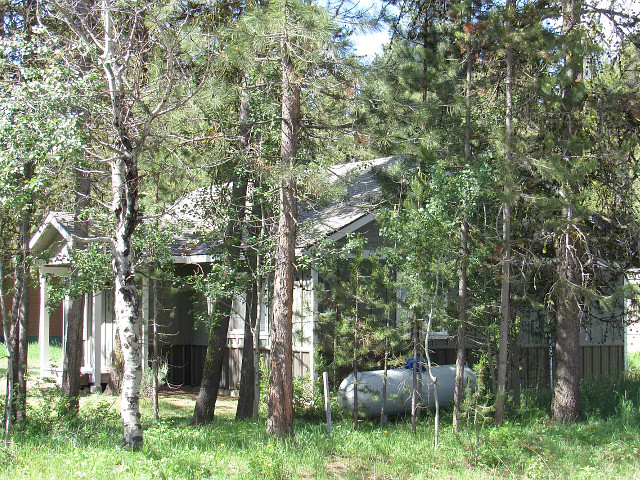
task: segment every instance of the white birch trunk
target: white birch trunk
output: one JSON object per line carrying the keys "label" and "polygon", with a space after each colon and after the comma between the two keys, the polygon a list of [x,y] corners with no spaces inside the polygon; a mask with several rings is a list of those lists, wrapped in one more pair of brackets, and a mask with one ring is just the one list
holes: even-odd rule
{"label": "white birch trunk", "polygon": [[126,447],[136,450],[141,448],[143,440],[139,406],[141,375],[141,329],[139,311],[139,300],[134,279],[135,273],[132,236],[138,222],[138,187],[137,150],[125,124],[124,81],[125,62],[117,53],[114,47],[114,34],[110,0],[103,0],[104,42],[103,64],[110,96],[116,147],[119,152],[111,163],[113,201],[112,205],[116,221],[114,234],[112,240],[112,264],[114,275],[114,300],[115,320],[119,331],[124,363],[121,399],[121,415],[124,433],[123,442]]}

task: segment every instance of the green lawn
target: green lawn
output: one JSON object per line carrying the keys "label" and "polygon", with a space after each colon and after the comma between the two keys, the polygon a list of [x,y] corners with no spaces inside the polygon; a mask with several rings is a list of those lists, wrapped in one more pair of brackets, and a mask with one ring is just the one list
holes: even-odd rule
{"label": "green lawn", "polygon": [[141,452],[130,452],[119,447],[121,429],[117,410],[118,398],[99,394],[82,398],[81,419],[70,421],[58,417],[57,396],[45,393],[44,401],[32,401],[29,413],[32,421],[22,430],[15,433],[13,446],[0,449],[0,478],[119,478],[229,478],[266,479],[287,478],[405,479],[422,478],[640,478],[640,425],[636,415],[615,417],[605,420],[593,420],[575,425],[551,424],[541,412],[497,429],[487,426],[480,428],[477,440],[475,433],[466,429],[457,435],[452,432],[450,419],[445,416],[438,452],[432,450],[433,425],[429,419],[420,422],[416,437],[412,436],[408,422],[403,418],[382,428],[372,423],[365,423],[355,432],[350,421],[338,421],[331,437],[327,435],[325,426],[318,421],[297,421],[295,439],[285,441],[272,440],[265,436],[265,422],[233,422],[234,402],[228,398],[221,401],[219,414],[212,424],[202,427],[188,426],[193,404],[193,395],[164,396],[161,403],[161,422],[153,423],[148,402],[143,403],[143,420],[145,431],[145,446]]}
{"label": "green lawn", "polygon": [[[34,379],[39,371],[40,351],[38,341],[28,343],[28,367],[29,373]],[[49,347],[49,353],[50,363],[61,366],[62,352],[62,346],[60,340],[51,340]],[[7,365],[6,354],[6,349],[4,344],[0,344],[0,377],[6,377],[6,369]]]}
{"label": "green lawn", "polygon": [[118,411],[118,398],[106,395],[87,395],[82,397],[80,418],[66,419],[64,405],[55,389],[32,389],[28,410],[29,422],[14,433],[12,446],[0,447],[0,478],[15,479],[27,478],[156,479],[203,478],[236,479],[395,479],[592,478],[597,479],[640,478],[640,379],[630,376],[624,381],[603,385],[585,386],[583,395],[586,421],[573,425],[556,424],[548,420],[545,409],[532,406],[510,414],[510,420],[498,430],[487,424],[475,431],[465,426],[459,434],[452,433],[450,413],[444,413],[439,450],[433,451],[433,422],[428,412],[418,426],[416,436],[412,436],[408,419],[398,419],[381,428],[373,422],[365,422],[354,432],[350,420],[338,420],[330,437],[320,419],[296,420],[294,439],[279,441],[268,438],[265,433],[264,411],[260,423],[234,421],[235,401],[227,398],[219,400],[216,420],[206,427],[189,426],[195,394],[168,392],[161,397],[161,422],[153,423],[149,401],[142,403],[145,444],[141,452],[131,452],[120,447],[121,427]]}

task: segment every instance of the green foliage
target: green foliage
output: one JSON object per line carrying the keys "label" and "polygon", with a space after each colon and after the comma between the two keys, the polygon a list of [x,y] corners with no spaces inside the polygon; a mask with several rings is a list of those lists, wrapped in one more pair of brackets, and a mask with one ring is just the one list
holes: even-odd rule
{"label": "green foliage", "polygon": [[[153,368],[151,366],[143,371],[140,387],[140,394],[146,398],[153,398],[153,387],[154,375]],[[161,359],[159,359],[158,372],[158,385],[160,389],[166,384],[169,368],[169,364]]]}
{"label": "green foliage", "polygon": [[91,90],[91,79],[75,71],[64,63],[67,51],[63,43],[46,29],[38,27],[32,29],[30,33],[14,33],[0,37],[0,146],[0,234],[6,261],[15,261],[17,257],[11,254],[16,241],[18,219],[26,220],[28,216],[23,216],[26,212],[38,219],[41,215],[38,209],[45,202],[52,208],[59,204],[66,189],[53,187],[58,186],[69,165],[76,161],[80,155],[84,135],[78,110],[82,102],[81,91]]}
{"label": "green foliage", "polygon": [[[18,35],[0,39],[0,69],[2,73],[0,109],[3,113],[0,119],[0,141],[3,147],[0,153],[0,182],[3,204],[7,205],[9,201],[21,203],[41,194],[58,174],[60,169],[78,156],[82,146],[82,135],[78,113],[78,92],[89,85],[88,80],[72,73],[62,62],[65,52],[61,44],[44,29],[36,29],[29,38]],[[19,182],[23,166],[26,162],[35,166],[35,176],[24,185]]]}
{"label": "green foliage", "polygon": [[299,418],[319,418],[319,416],[321,405],[317,403],[317,396],[314,396],[313,391],[313,383],[312,385],[309,375],[304,377],[294,377],[293,382],[293,403],[294,415]]}
{"label": "green foliage", "polygon": [[344,245],[336,245],[332,248],[325,245],[315,263],[321,283],[319,294],[321,305],[320,323],[317,332],[321,346],[320,355],[326,360],[320,364],[321,368],[328,369],[334,382],[338,382],[340,376],[357,363],[358,369],[380,368],[385,351],[392,353],[404,339],[404,333],[398,329],[394,317],[395,295],[392,265],[388,264],[385,259],[365,250],[366,242],[362,236],[349,236]]}
{"label": "green foliage", "polygon": [[621,375],[618,379],[602,379],[598,381],[581,383],[581,392],[580,403],[581,411],[585,418],[617,418],[626,423],[637,423],[640,419],[640,375],[636,372],[632,371]]}
{"label": "green foliage", "polygon": [[636,373],[640,372],[640,352],[628,352],[627,355],[628,364],[628,368],[631,373]]}
{"label": "green foliage", "polygon": [[109,402],[105,400],[99,401],[79,412],[68,407],[70,400],[57,385],[40,388],[40,397],[35,404],[29,402],[27,414],[28,421],[22,426],[22,434],[28,437],[46,436],[54,440],[70,441],[74,443],[82,443],[95,434],[105,420],[113,417],[114,413],[111,409],[114,401]]}

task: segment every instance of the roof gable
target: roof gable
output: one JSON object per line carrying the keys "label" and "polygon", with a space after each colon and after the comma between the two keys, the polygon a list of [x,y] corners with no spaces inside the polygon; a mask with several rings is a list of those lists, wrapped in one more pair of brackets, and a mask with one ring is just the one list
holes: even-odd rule
{"label": "roof gable", "polygon": [[[325,237],[335,241],[373,221],[375,211],[383,201],[383,188],[380,174],[407,158],[400,155],[371,160],[335,165],[326,168],[326,181],[340,187],[344,192],[340,200],[315,209],[310,205],[300,211],[298,220],[299,228],[296,245],[298,251],[309,248]],[[202,237],[204,232],[214,232],[226,223],[224,218],[212,218],[211,211],[215,211],[229,194],[231,183],[199,188],[185,195],[168,208],[161,218],[161,224],[178,226],[180,233],[175,236],[171,246],[175,261],[179,263],[206,262],[212,261],[209,242]],[[37,255],[51,249],[55,263],[69,263],[68,252],[73,243],[73,232],[74,214],[67,212],[50,212],[30,243],[31,250]]]}
{"label": "roof gable", "polygon": [[39,255],[50,249],[53,258],[50,263],[64,264],[68,264],[70,260],[69,254],[70,248],[73,243],[73,224],[74,214],[67,212],[59,212],[53,211],[48,213],[43,223],[31,239],[29,245],[32,254]]}
{"label": "roof gable", "polygon": [[374,213],[384,200],[382,184],[380,180],[381,174],[407,158],[400,156],[392,156],[372,160],[332,166],[327,169],[330,175],[329,181],[343,184],[345,188],[345,194],[342,199],[327,206],[316,210],[311,209],[301,212],[299,219],[300,226],[297,243],[297,248],[308,248],[322,238],[329,238],[335,241],[358,229],[374,220]]}

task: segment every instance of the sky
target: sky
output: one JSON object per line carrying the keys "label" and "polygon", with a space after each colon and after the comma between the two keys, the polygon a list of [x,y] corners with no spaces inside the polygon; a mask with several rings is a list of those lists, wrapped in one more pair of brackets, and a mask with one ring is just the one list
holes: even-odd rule
{"label": "sky", "polygon": [[[351,37],[354,43],[355,50],[358,55],[364,56],[371,60],[379,53],[382,53],[383,45],[389,41],[390,37],[390,31],[386,25],[382,30],[376,32],[355,34]],[[631,11],[636,14],[640,14],[640,0],[598,0],[598,6],[605,8],[610,7],[612,3],[616,5],[618,10],[627,11]],[[357,0],[358,6],[362,8],[380,8],[382,3],[381,0]],[[609,34],[612,33],[612,29],[605,19],[603,19],[605,32]]]}
{"label": "sky", "polygon": [[[357,54],[366,57],[371,60],[374,58],[377,53],[382,53],[383,45],[389,41],[390,33],[388,25],[380,24],[381,29],[367,33],[357,32],[351,37]],[[371,16],[375,16],[380,10],[384,0],[352,0],[345,2],[342,0],[319,0],[321,4],[328,6],[337,4],[341,4],[343,13],[356,9],[367,11]]]}
{"label": "sky", "polygon": [[370,59],[374,58],[376,54],[382,52],[383,45],[389,41],[390,34],[389,29],[385,27],[383,31],[365,34],[360,34],[353,36],[355,50],[358,55],[365,56]]}

